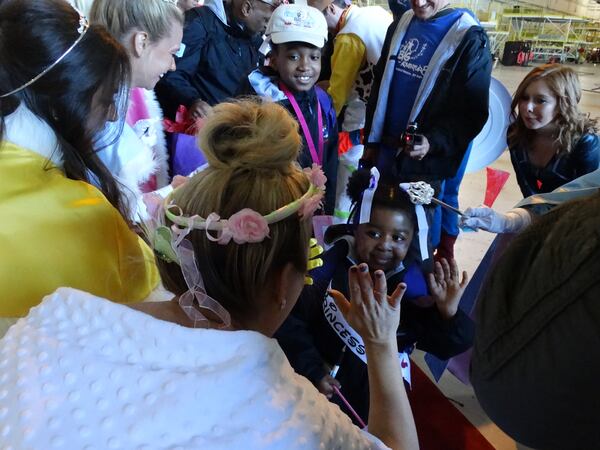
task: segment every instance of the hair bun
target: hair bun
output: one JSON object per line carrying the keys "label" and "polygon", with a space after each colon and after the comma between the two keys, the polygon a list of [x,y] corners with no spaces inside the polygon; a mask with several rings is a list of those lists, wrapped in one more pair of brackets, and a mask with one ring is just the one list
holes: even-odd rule
{"label": "hair bun", "polygon": [[350,198],[353,204],[359,201],[364,190],[368,188],[370,184],[371,174],[370,170],[365,168],[358,169],[353,172],[348,181],[346,190],[347,194]]}
{"label": "hair bun", "polygon": [[301,144],[297,123],[283,107],[275,103],[262,101],[255,99],[246,99],[238,101],[219,104],[213,108],[200,132],[199,143],[210,166],[215,169],[278,170],[284,172],[288,170],[293,162],[297,159]]}

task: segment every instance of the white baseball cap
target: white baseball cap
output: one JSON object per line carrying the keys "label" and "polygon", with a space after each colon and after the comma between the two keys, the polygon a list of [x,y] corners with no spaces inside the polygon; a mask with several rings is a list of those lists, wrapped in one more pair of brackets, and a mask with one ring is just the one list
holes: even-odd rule
{"label": "white baseball cap", "polygon": [[303,42],[322,48],[327,40],[328,32],[327,24],[323,13],[316,8],[301,4],[282,4],[276,8],[272,15],[268,24],[265,34],[269,41],[275,44],[282,44],[290,42]]}

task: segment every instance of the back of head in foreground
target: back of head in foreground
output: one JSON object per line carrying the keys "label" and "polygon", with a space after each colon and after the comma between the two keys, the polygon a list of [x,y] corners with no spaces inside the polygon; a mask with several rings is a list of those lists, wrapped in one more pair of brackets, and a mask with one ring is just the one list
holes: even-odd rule
{"label": "back of head in foreground", "polygon": [[542,216],[516,237],[502,255],[481,291],[478,304],[477,327],[471,370],[471,380],[480,403],[491,419],[514,439],[530,447],[544,449],[595,448],[600,440],[600,430],[597,411],[598,399],[597,381],[600,374],[598,363],[600,340],[599,330],[600,260],[597,253],[600,246],[600,217],[597,213],[600,207],[600,195],[596,194],[586,199],[568,202]]}
{"label": "back of head in foreground", "polygon": [[[170,448],[177,444],[192,448],[319,448],[386,448],[382,443],[354,427],[349,418],[312,387],[309,381],[295,374],[276,343],[254,332],[196,332],[90,297],[86,302],[60,301],[60,291],[9,331],[8,339],[0,340],[0,352],[8,347],[10,376],[0,379],[0,390],[14,382],[22,356],[36,364],[57,367],[47,375],[69,380],[56,386],[69,401],[63,412],[54,410],[40,397],[57,393],[44,391],[39,397],[21,396],[16,389],[0,400],[0,409],[17,397],[15,411],[28,411],[32,402],[49,406],[36,412],[35,419],[42,423],[55,417],[59,431],[33,430],[40,442],[77,438],[79,442],[123,442],[141,444],[149,440],[154,448]],[[180,296],[179,303],[192,321],[228,323],[225,315],[214,317],[209,311],[228,314],[233,330],[253,330],[269,337],[289,313],[304,284],[312,216],[323,196],[324,177],[318,168],[300,170],[295,161],[300,143],[296,123],[280,105],[243,102],[218,105],[205,123],[200,140],[210,166],[173,192],[155,212],[154,219],[167,219],[149,235],[156,250],[165,286]],[[382,380],[370,386],[374,406],[368,430],[394,449],[418,448],[413,420],[403,385],[384,382],[401,377],[397,357],[396,333],[402,288],[390,299],[375,293],[373,286],[365,289],[374,313],[363,312],[365,323],[379,325],[365,330],[371,380]],[[59,335],[70,344],[54,346],[50,357],[70,364],[43,362],[11,349],[30,322],[41,335]],[[29,419],[18,412],[10,416],[8,439],[0,443],[21,442]],[[89,333],[90,327],[68,325],[83,318],[84,322],[110,324],[110,332],[90,334],[83,353],[80,333]],[[51,327],[39,326],[45,310],[71,310],[60,320],[51,320]],[[27,382],[18,385],[29,392],[44,383],[37,370],[30,370]],[[350,279],[372,284],[367,267],[355,269]],[[381,273],[376,280],[380,293],[387,290]],[[73,423],[85,419],[87,436]],[[73,381],[86,387],[73,396]],[[102,383],[95,383],[101,372],[98,367],[108,371]],[[46,339],[27,338],[33,347]],[[200,411],[191,426],[189,411]],[[102,402],[88,403],[95,395],[102,395]],[[189,309],[201,310],[207,316],[200,318]],[[82,308],[96,317],[86,321]],[[76,370],[80,377],[57,373]],[[161,302],[166,309],[175,302]],[[186,305],[181,300],[194,296]],[[64,353],[78,353],[74,359]]]}
{"label": "back of head in foreground", "polygon": [[[268,229],[264,231],[261,216],[266,216],[299,200],[313,188],[309,178],[295,162],[300,144],[297,125],[284,108],[275,104],[250,101],[217,105],[203,127],[200,137],[200,145],[206,156],[209,166],[175,191],[171,200],[185,216],[198,216],[216,221],[220,218],[228,220],[228,225],[246,233],[247,243],[236,243],[241,238],[234,236],[227,244],[223,243],[223,231],[192,230],[188,237],[192,245],[198,267],[208,294],[219,302],[231,316],[233,327],[237,329],[254,329],[270,336],[279,325],[278,320],[264,320],[279,308],[280,312],[273,315],[283,320],[295,302],[301,290],[307,266],[308,245],[312,227],[310,213],[303,216],[296,212],[283,219],[268,224]],[[159,256],[157,260],[166,288],[179,295],[188,290],[180,265],[166,261]],[[262,231],[268,232],[268,236],[262,239]],[[246,214],[250,209],[259,215]],[[290,292],[283,295],[282,288]]]}
{"label": "back of head in foreground", "polygon": [[[123,217],[126,213],[116,180],[99,158],[94,147],[94,137],[107,121],[116,117],[119,109],[126,107],[129,63],[125,49],[102,27],[92,25],[64,0],[6,0],[0,6],[0,193],[3,224],[0,233],[1,251],[0,262],[0,316],[19,317],[60,286],[78,287],[116,301],[128,302],[146,298],[159,280],[149,250],[130,229]],[[101,190],[89,184],[94,180]]]}

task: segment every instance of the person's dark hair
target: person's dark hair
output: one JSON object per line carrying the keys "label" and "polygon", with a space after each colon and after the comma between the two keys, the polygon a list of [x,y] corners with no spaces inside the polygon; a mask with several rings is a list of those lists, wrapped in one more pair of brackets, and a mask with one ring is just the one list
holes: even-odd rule
{"label": "person's dark hair", "polygon": [[[398,181],[384,175],[379,180],[378,185],[373,198],[373,205],[390,209],[404,211],[411,220],[414,227],[417,223],[414,205],[410,200],[409,196],[399,185]],[[357,169],[351,176],[348,182],[346,191],[351,200],[353,205],[353,209],[351,213],[351,219],[359,214],[358,210],[364,191],[370,186],[371,175],[369,169]]]}
{"label": "person's dark hair", "polygon": [[[126,207],[122,201],[118,185],[113,176],[97,156],[94,147],[94,138],[111,114],[122,118],[127,105],[130,68],[127,52],[103,27],[91,25],[80,41],[64,59],[33,84],[6,98],[0,98],[0,139],[4,134],[4,119],[22,103],[34,114],[49,125],[55,133],[60,147],[66,176],[72,179],[87,181],[94,177],[107,199],[126,217]],[[79,37],[80,17],[77,11],[63,0],[5,0],[0,7],[0,95],[19,87],[39,74],[58,59]],[[99,122],[92,127],[91,117],[97,117]]]}
{"label": "person's dark hair", "polygon": [[[328,227],[325,233],[324,239],[327,244],[330,244],[341,236],[353,234],[354,230],[358,223],[363,193],[369,187],[371,179],[371,174],[369,169],[358,169],[351,175],[346,188],[346,192],[352,203],[352,207],[347,224],[338,224]],[[376,206],[404,212],[410,219],[415,231],[417,230],[417,220],[414,206],[406,192],[400,188],[398,181],[386,176],[382,176],[379,181],[377,189],[374,194],[372,206]]]}

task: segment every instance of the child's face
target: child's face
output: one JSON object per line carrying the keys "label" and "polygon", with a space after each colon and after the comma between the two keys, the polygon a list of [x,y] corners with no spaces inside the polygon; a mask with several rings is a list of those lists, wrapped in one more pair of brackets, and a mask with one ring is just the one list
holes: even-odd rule
{"label": "child's face", "polygon": [[371,219],[369,223],[359,225],[355,232],[355,249],[359,262],[368,264],[371,271],[379,270],[388,271],[396,268],[403,261],[410,246],[414,232],[414,227],[407,212],[374,206],[371,213]]}
{"label": "child's face", "polygon": [[523,94],[518,103],[519,115],[526,127],[531,130],[541,131],[542,129],[553,127],[553,122],[557,115],[558,111],[557,98],[544,80],[540,79],[533,82],[523,91]]}
{"label": "child's face", "polygon": [[279,44],[276,51],[271,55],[271,64],[278,73],[282,82],[289,88],[297,92],[310,90],[318,80],[321,68],[321,49],[315,47],[308,44],[304,45],[300,44]]}

